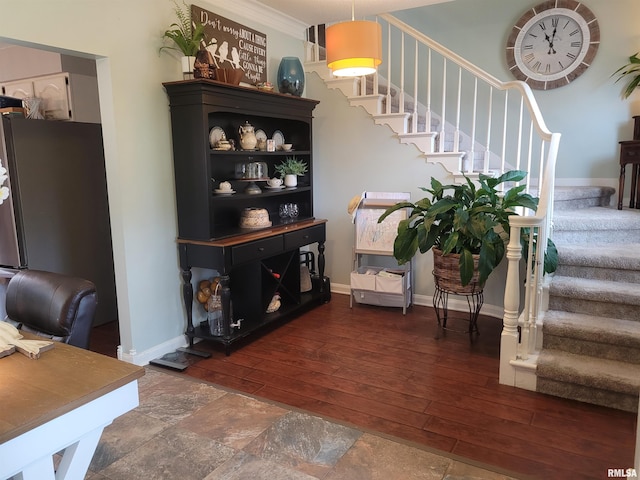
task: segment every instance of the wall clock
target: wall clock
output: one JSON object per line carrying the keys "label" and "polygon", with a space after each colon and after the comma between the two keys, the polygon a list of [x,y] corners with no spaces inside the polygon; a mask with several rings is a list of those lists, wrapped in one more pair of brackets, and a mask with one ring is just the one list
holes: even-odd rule
{"label": "wall clock", "polygon": [[549,0],[534,7],[523,14],[513,27],[507,42],[506,52],[507,64],[516,79],[524,81],[534,89],[547,90],[567,85],[585,72],[594,59],[600,40],[600,33],[596,16],[583,4],[574,0]]}

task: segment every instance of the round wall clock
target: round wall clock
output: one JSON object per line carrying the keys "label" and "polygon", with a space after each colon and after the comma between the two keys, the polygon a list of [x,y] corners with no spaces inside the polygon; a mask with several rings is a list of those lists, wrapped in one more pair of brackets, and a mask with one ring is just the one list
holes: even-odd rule
{"label": "round wall clock", "polygon": [[549,0],[530,9],[522,15],[513,28],[507,42],[506,54],[508,67],[516,78],[526,82],[534,89],[547,90],[566,85],[585,72],[594,59],[600,40],[600,33],[596,16],[583,4],[574,0]]}

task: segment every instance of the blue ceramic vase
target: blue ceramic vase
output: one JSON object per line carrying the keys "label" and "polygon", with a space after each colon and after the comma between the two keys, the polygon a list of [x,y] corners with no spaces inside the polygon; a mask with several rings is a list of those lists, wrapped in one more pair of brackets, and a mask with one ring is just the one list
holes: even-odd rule
{"label": "blue ceramic vase", "polygon": [[277,83],[279,92],[285,94],[290,94],[296,96],[301,96],[304,90],[305,78],[304,71],[300,60],[296,57],[283,57],[279,65],[277,76]]}

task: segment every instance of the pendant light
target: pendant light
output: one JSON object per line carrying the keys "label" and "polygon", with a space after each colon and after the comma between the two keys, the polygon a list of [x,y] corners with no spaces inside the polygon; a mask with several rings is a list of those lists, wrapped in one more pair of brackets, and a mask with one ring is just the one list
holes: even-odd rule
{"label": "pendant light", "polygon": [[355,77],[374,73],[377,67],[382,61],[382,39],[381,28],[378,23],[370,21],[354,21],[354,8],[355,0],[352,0],[352,20],[348,22],[342,22],[326,27],[326,61],[334,76]]}

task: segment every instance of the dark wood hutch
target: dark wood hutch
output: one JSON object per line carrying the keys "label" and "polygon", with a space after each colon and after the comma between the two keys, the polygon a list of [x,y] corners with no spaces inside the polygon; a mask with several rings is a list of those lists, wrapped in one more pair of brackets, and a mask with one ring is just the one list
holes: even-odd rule
{"label": "dark wood hutch", "polygon": [[[318,101],[200,79],[163,83],[170,102],[178,225],[178,244],[187,322],[186,334],[192,349],[195,337],[223,344],[228,355],[231,344],[267,326],[290,319],[330,299],[324,276],[324,243],[326,239],[326,220],[314,219],[313,198],[312,113]],[[205,325],[193,326],[193,303],[192,266],[219,271],[223,318],[223,336],[213,336]],[[275,175],[275,167],[288,155],[308,162],[308,172],[299,178],[296,188],[268,189],[264,180],[255,181],[262,193],[246,193],[247,181],[238,177],[238,166],[250,162],[265,162],[270,177]],[[294,152],[242,150],[222,151],[210,147],[210,132],[216,127],[239,146],[238,130],[247,121],[270,139],[276,131],[294,146]],[[318,243],[317,274],[310,292],[300,292],[300,247]],[[272,226],[248,230],[240,228],[241,213],[247,208],[267,209]],[[284,203],[296,203],[299,209],[298,218],[280,220],[278,207]],[[276,291],[281,296],[281,307],[273,313],[265,313]],[[231,183],[234,194],[219,194],[215,191],[223,180]]]}

